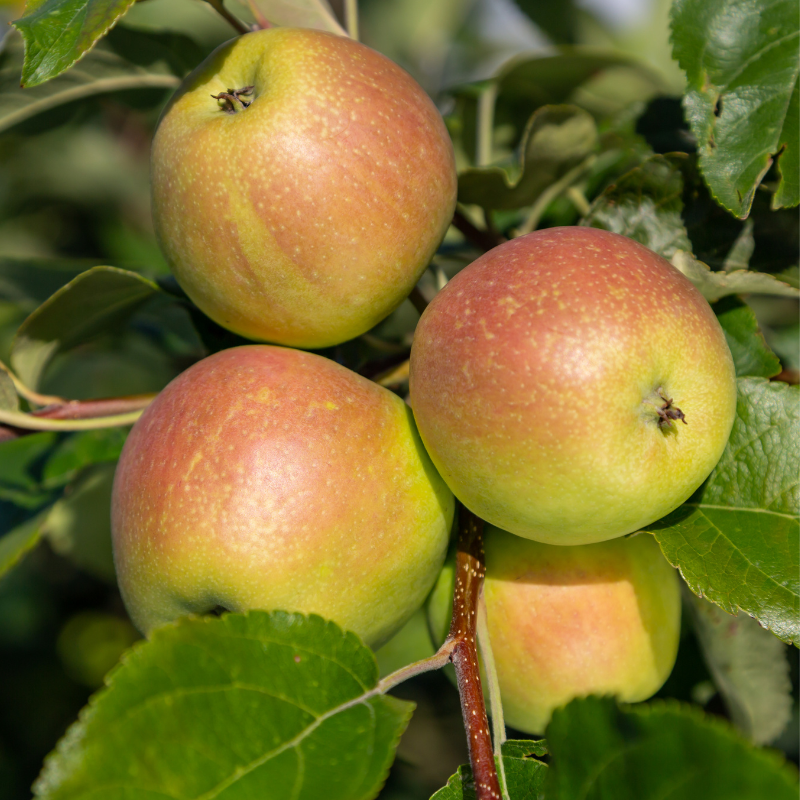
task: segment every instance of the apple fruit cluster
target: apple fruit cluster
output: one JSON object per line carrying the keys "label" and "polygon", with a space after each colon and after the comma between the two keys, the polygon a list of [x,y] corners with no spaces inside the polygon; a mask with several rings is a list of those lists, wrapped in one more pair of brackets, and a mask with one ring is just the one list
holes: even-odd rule
{"label": "apple fruit cluster", "polygon": [[683,503],[716,465],[731,429],[735,406],[734,368],[721,330],[705,300],[668,262],[628,238],[586,227],[538,231],[495,248],[458,274],[422,314],[410,355],[410,409],[398,396],[327,359],[295,348],[319,348],[358,336],[389,314],[410,293],[447,230],[455,205],[456,179],[452,146],[435,106],[411,78],[384,57],[349,39],[309,30],[273,29],[248,34],[220,47],[186,79],[159,121],[152,152],[153,209],[159,241],[179,282],[199,308],[224,327],[262,343],[213,354],[175,379],[148,408],[127,439],[115,478],[112,523],[119,584],[133,621],[146,632],[185,613],[269,607],[319,613],[378,645],[396,632],[437,584],[429,609],[433,630],[442,638],[453,591],[444,562],[457,499],[487,522],[485,602],[504,706],[513,726],[540,733],[554,707],[583,692],[612,692],[627,700],[645,699],[662,685],[675,659],[680,618],[678,578],[650,536],[626,537]]}

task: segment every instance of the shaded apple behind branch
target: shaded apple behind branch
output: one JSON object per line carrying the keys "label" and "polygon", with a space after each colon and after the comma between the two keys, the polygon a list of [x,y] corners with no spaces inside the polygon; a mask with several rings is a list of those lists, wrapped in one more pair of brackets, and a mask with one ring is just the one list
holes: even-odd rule
{"label": "shaded apple behind branch", "polygon": [[394,394],[327,359],[300,351],[262,345],[228,349],[203,360],[175,379],[144,413],[129,435],[115,476],[112,511],[115,563],[122,595],[134,623],[144,632],[182,615],[213,610],[279,609],[319,614],[360,635],[368,645],[377,646],[394,634],[423,602],[443,563],[454,511],[453,497],[431,464],[416,431],[410,409]]}
{"label": "shaded apple behind branch", "polygon": [[425,310],[415,334],[410,361],[410,395],[420,433],[435,465],[456,496],[478,516],[512,533],[541,542],[570,545],[601,541],[630,533],[669,513],[688,498],[712,470],[723,452],[734,418],[736,402],[735,368],[723,333],[709,305],[689,281],[660,256],[624,236],[586,227],[548,229],[512,240],[488,252],[456,276]]}
{"label": "shaded apple behind branch", "polygon": [[278,28],[249,33],[220,47],[187,78],[166,109],[155,134],[151,160],[154,221],[159,242],[180,285],[201,310],[225,328],[252,339],[305,348],[332,346],[364,333],[393,311],[413,288],[445,234],[455,208],[456,178],[452,145],[438,110],[418,84],[404,71],[382,55],[355,41],[314,30]]}
{"label": "shaded apple behind branch", "polygon": [[[667,563],[652,535],[642,534],[594,544],[565,547],[537,543],[490,526],[484,533],[486,567],[484,590],[488,626],[506,723],[529,734],[543,734],[553,710],[574,698],[590,694],[613,694],[623,701],[636,702],[649,698],[661,687],[674,667],[679,641],[681,610],[678,573]],[[443,641],[452,611],[454,571],[449,558],[426,607],[433,640]]]}

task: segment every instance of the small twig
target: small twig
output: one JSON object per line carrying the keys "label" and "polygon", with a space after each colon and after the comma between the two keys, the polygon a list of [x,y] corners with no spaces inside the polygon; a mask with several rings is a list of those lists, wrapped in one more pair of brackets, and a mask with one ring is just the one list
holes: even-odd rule
{"label": "small twig", "polygon": [[506,240],[502,237],[495,238],[489,232],[480,230],[461,212],[457,208],[452,223],[455,228],[461,232],[468,241],[479,249],[485,252],[492,249]]}
{"label": "small twig", "polygon": [[409,301],[413,304],[418,313],[422,315],[429,303],[417,285],[411,291],[408,297]]}
{"label": "small twig", "polygon": [[383,371],[371,378],[376,383],[386,388],[402,385],[409,380],[410,361],[407,359],[401,363]]}
{"label": "small twig", "polygon": [[63,398],[56,396],[39,394],[25,385],[7,365],[0,361],[0,370],[6,373],[10,378],[18,395],[22,397],[30,403],[41,406],[47,406],[57,404],[63,404],[71,402]]}
{"label": "small twig", "polygon": [[256,21],[257,27],[261,29],[268,29],[274,27],[270,21],[266,19],[257,3],[252,0],[247,0],[248,6]]}
{"label": "small twig", "polygon": [[456,561],[456,579],[451,624],[447,639],[454,642],[452,660],[456,673],[473,775],[475,783],[477,800],[501,800],[500,788],[494,762],[492,745],[482,691],[476,644],[478,598],[482,588],[485,571],[483,547],[483,521],[462,506],[459,519],[459,537]]}
{"label": "small twig", "polygon": [[224,7],[223,0],[205,0],[216,11],[240,34],[245,34],[251,32],[251,31],[245,24],[235,17]]}
{"label": "small twig", "polygon": [[417,675],[444,667],[451,661],[452,653],[456,643],[448,639],[434,655],[401,668],[382,679],[378,684],[378,688],[381,693],[385,693],[397,685]]}
{"label": "small twig", "polygon": [[478,600],[477,633],[477,640],[482,662],[488,685],[490,706],[492,715],[492,724],[493,742],[495,759],[498,766],[498,775],[504,800],[509,800],[509,796],[502,754],[502,745],[506,740],[506,732],[498,677],[490,641],[485,599],[482,591]]}
{"label": "small twig", "polygon": [[479,94],[477,109],[476,154],[476,166],[481,167],[488,165],[491,161],[492,152],[493,130],[495,106],[499,88],[497,82],[493,82]]}
{"label": "small twig", "polygon": [[344,6],[345,14],[345,24],[349,37],[355,41],[359,41],[358,7],[358,0],[345,0]]}

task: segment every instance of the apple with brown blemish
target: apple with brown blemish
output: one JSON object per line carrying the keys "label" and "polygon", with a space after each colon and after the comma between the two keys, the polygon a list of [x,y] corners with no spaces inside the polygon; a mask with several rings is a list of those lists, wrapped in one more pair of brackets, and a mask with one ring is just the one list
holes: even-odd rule
{"label": "apple with brown blemish", "polygon": [[[629,703],[648,699],[661,687],[673,669],[677,653],[681,613],[679,579],[650,534],[573,547],[561,547],[534,542],[489,526],[484,537],[486,572],[483,594],[486,606],[487,624],[506,723],[529,734],[543,734],[554,709],[577,697],[593,694],[612,694]],[[453,567],[449,559],[428,602],[428,618],[433,638],[443,641],[452,611]]]}
{"label": "apple with brown blemish", "polygon": [[147,409],[127,438],[115,477],[112,505],[114,556],[120,587],[133,622],[144,632],[187,613],[201,613],[220,607],[237,612],[255,608],[317,613],[358,634],[374,647],[395,633],[421,604],[436,580],[444,558],[454,509],[454,498],[433,467],[418,436],[410,410],[398,396],[327,359],[299,351],[260,344],[225,350],[200,362],[176,378]]}
{"label": "apple with brown blemish", "polygon": [[664,259],[626,237],[589,227],[546,229],[508,242],[487,253],[457,275],[426,309],[415,333],[410,366],[410,395],[419,431],[435,465],[456,496],[474,513],[500,528],[540,542],[568,545],[602,541],[638,530],[683,504],[711,471],[722,454],[732,426],[736,404],[735,368],[723,333],[710,306],[690,282]]}
{"label": "apple with brown blemish", "polygon": [[200,309],[225,328],[252,339],[305,348],[322,348],[361,335],[389,314],[411,291],[448,229],[455,206],[456,178],[452,145],[438,110],[418,84],[392,61],[356,41],[315,30],[276,28],[247,34],[218,48],[185,80],[160,119],[151,151],[153,212],[158,239],[178,282]]}

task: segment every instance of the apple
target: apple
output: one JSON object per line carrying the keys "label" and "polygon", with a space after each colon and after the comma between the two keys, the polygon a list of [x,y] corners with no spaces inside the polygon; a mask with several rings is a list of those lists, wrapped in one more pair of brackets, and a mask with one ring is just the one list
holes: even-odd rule
{"label": "apple", "polygon": [[638,530],[681,505],[707,477],[720,458],[732,427],[736,404],[735,368],[723,333],[709,305],[689,281],[666,261],[635,241],[587,226],[544,229],[499,245],[459,273],[425,310],[415,333],[410,362],[410,397],[420,434],[437,469],[458,498],[477,515],[500,528],[540,542],[571,545],[602,541]]}
{"label": "apple", "polygon": [[356,41],[315,30],[276,28],[250,33],[221,46],[186,78],[161,117],[152,146],[152,204],[157,237],[176,278],[194,303],[221,326],[251,339],[305,348],[328,347],[362,334],[392,312],[412,290],[446,232],[455,207],[456,177],[452,145],[438,110],[416,82],[390,60]]}
{"label": "apple", "polygon": [[[506,723],[528,734],[542,734],[554,709],[586,694],[613,694],[623,701],[638,702],[654,695],[669,675],[676,659],[680,627],[680,594],[678,573],[667,563],[653,537],[645,533],[598,543],[566,547],[538,543],[489,526],[484,535],[486,574],[483,592],[486,606],[488,631],[499,684]],[[428,603],[429,622],[434,640],[444,641],[452,611],[453,567],[449,560]]]}
{"label": "apple", "polygon": [[142,415],[127,439],[115,476],[112,498],[112,525],[115,565],[123,598],[134,624],[143,632],[188,613],[201,613],[218,608],[236,611],[258,608],[317,613],[360,635],[367,644],[377,646],[396,632],[422,603],[437,578],[445,555],[455,502],[427,457],[407,406],[396,395],[327,359],[304,352],[261,344],[224,350],[197,363],[170,383]]}

